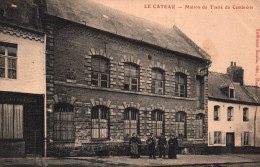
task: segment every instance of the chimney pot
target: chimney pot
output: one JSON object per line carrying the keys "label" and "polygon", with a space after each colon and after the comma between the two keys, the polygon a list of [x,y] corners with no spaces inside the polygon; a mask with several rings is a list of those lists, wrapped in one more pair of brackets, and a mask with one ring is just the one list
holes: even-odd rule
{"label": "chimney pot", "polygon": [[234,62],[234,66],[236,66],[236,62]]}
{"label": "chimney pot", "polygon": [[233,66],[233,61],[231,61],[231,66]]}

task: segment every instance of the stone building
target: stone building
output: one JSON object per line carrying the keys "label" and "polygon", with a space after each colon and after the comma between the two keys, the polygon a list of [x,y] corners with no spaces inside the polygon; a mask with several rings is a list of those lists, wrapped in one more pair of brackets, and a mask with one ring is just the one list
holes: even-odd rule
{"label": "stone building", "polygon": [[39,30],[41,26],[38,21],[35,13],[30,11],[37,11],[38,9],[37,5],[33,3],[33,0],[26,0],[22,1],[16,0],[11,1],[1,1],[0,8],[0,157],[22,157],[34,154],[43,155],[44,147],[44,99],[46,90],[45,71],[45,63],[44,33]]}
{"label": "stone building", "polygon": [[78,155],[91,155],[108,151],[114,155],[122,155],[127,153],[126,148],[129,137],[134,133],[139,134],[143,142],[152,131],[156,137],[163,133],[168,137],[170,133],[175,133],[179,140],[180,148],[189,147],[192,154],[200,154],[207,145],[207,69],[210,63],[210,57],[175,26],[169,29],[155,23],[114,10],[92,1],[46,0],[43,21],[43,28],[47,35],[46,52],[47,110],[48,156],[57,155],[73,156]]}
{"label": "stone building", "polygon": [[259,104],[247,90],[243,82],[244,81],[243,74],[244,71],[242,67],[236,66],[236,62],[231,62],[230,68],[229,66],[226,74],[214,72],[209,72],[208,80],[209,84],[208,103],[208,149],[209,153],[254,153],[259,152],[259,124],[260,118],[258,112],[259,108]]}

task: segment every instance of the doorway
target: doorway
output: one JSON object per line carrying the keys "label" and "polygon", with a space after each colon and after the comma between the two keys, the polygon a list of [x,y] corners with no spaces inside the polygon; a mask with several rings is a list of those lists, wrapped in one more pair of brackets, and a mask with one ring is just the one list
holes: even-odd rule
{"label": "doorway", "polygon": [[24,137],[25,141],[25,152],[27,156],[43,156],[44,136],[44,116],[43,109],[41,105],[33,104],[29,104],[31,105],[25,105],[25,109],[24,124],[25,129],[24,133],[25,133]]}
{"label": "doorway", "polygon": [[230,133],[226,133],[226,149],[227,153],[232,153],[233,151],[235,138],[234,140],[234,132]]}

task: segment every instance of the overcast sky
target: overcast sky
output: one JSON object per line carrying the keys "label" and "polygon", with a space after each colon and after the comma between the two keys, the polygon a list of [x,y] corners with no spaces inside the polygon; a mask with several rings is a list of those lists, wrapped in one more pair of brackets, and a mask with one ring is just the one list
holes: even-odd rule
{"label": "overcast sky", "polygon": [[[245,70],[244,77],[245,84],[255,85],[255,81],[258,76],[260,79],[260,74],[256,73],[256,29],[260,29],[260,0],[181,0],[94,0],[105,5],[125,12],[133,15],[153,21],[170,28],[175,25],[180,29],[192,40],[203,49],[211,56],[212,64],[209,71],[214,71],[224,73],[226,72],[226,68],[229,66],[231,61],[235,61],[238,66],[242,66]],[[158,5],[175,5],[175,9],[158,8]],[[201,9],[191,9],[185,8],[186,5],[193,6],[199,6]],[[254,8],[252,9],[233,9],[242,5],[245,7]],[[230,6],[230,9],[225,9],[226,5]],[[203,5],[207,7],[207,9],[202,9]],[[218,5],[219,9],[212,9]],[[144,8],[149,6],[150,3],[151,8]]]}

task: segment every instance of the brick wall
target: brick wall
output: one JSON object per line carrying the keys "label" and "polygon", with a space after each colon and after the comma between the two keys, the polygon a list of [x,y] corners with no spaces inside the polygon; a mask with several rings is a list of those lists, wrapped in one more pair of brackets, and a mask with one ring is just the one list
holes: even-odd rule
{"label": "brick wall", "polygon": [[[63,148],[70,155],[81,155],[82,152],[94,152],[100,148],[109,148],[116,143],[122,146],[124,142],[124,132],[123,111],[129,107],[139,109],[140,127],[140,135],[143,142],[150,135],[151,129],[151,111],[158,109],[164,112],[165,130],[166,137],[175,132],[175,113],[179,111],[184,111],[187,115],[187,139],[180,140],[180,146],[185,147],[192,144],[199,144],[207,142],[207,134],[205,133],[203,139],[195,139],[195,124],[196,114],[201,113],[205,114],[205,129],[207,129],[207,78],[205,78],[205,105],[204,109],[196,109],[196,98],[195,81],[198,68],[205,66],[201,61],[189,58],[183,55],[131,40],[73,23],[57,20],[48,19],[45,28],[47,35],[47,101],[48,121],[49,155],[53,155],[56,148]],[[74,108],[74,117],[75,141],[71,143],[61,143],[53,141],[53,108],[54,104],[62,101],[73,102]],[[98,105],[102,105],[109,108],[109,140],[98,141],[91,139],[91,108]],[[94,55],[100,55],[110,60],[110,88],[99,88],[91,85],[91,57]],[[124,62],[130,62],[140,66],[140,88],[139,92],[134,92],[123,90],[124,74]],[[161,68],[165,73],[165,94],[161,95],[151,94],[151,72],[152,68]],[[187,97],[175,97],[175,72],[181,72],[187,75]],[[74,75],[73,80],[67,78],[68,73]],[[121,147],[117,145],[113,149]]]}

